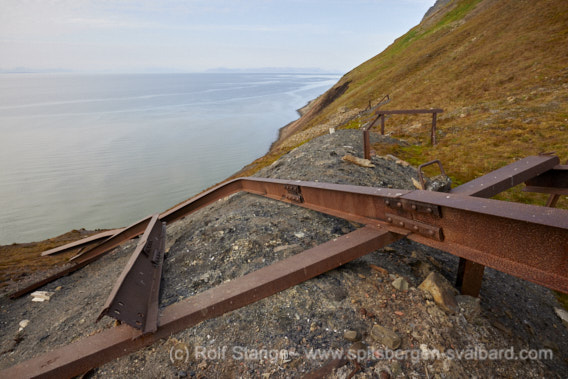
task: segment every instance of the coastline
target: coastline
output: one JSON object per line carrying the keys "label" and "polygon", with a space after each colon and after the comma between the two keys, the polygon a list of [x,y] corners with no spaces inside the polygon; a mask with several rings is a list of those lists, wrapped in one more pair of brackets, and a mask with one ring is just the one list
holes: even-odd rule
{"label": "coastline", "polygon": [[[64,264],[74,254],[73,252],[51,257],[42,257],[41,252],[105,231],[107,226],[91,230],[81,228],[75,228],[64,233],[41,240],[26,242],[16,242],[0,246],[0,291],[22,278],[42,272]],[[224,182],[243,175],[257,161],[272,157],[273,147],[281,143],[287,130],[301,120],[314,106],[324,93],[309,101],[302,107],[296,110],[299,116],[297,119],[279,128],[277,139],[272,142],[265,154],[244,166],[236,172],[218,183],[213,184],[202,191],[170,207],[170,209]]]}

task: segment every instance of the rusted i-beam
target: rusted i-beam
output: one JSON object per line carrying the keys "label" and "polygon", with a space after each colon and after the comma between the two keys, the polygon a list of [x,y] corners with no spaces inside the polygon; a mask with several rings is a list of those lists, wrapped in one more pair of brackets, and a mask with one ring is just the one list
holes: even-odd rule
{"label": "rusted i-beam", "polygon": [[[71,263],[66,265],[42,279],[36,282],[27,285],[10,294],[10,298],[14,299],[22,296],[44,285],[78,270],[90,263],[98,259],[119,245],[143,233],[151,218],[147,217],[126,228],[118,229],[118,232],[93,248],[75,256],[71,259]],[[81,240],[70,244],[75,248]],[[68,250],[68,244],[60,247],[62,249]]]}
{"label": "rusted i-beam", "polygon": [[101,240],[107,238],[111,237],[124,229],[114,229],[99,233],[98,233],[89,237],[84,238],[71,243],[60,246],[46,251],[42,252],[41,256],[45,256],[63,253],[74,249],[79,248],[84,246]]}
{"label": "rusted i-beam", "polygon": [[550,170],[554,167],[559,164],[559,158],[556,156],[544,155],[538,156],[530,156],[522,159],[470,181],[458,187],[452,189],[451,193],[470,196],[488,198],[496,195],[506,190],[529,180]]}
{"label": "rusted i-beam", "polygon": [[[407,231],[412,238],[462,257],[526,279],[563,292],[568,292],[568,271],[566,260],[568,241],[568,211],[457,195],[424,191],[413,191],[272,179],[250,178],[239,178],[212,189],[160,215],[160,221],[171,222],[233,193],[244,191],[287,202],[332,215],[365,224],[372,223],[386,227],[395,232]],[[400,226],[388,222],[386,213],[394,214],[386,203],[401,204],[401,208],[394,208],[399,217],[417,221],[422,224]],[[441,229],[444,241],[436,241],[429,236],[436,228]],[[446,213],[459,218],[459,222],[447,223]],[[434,213],[422,213],[419,209],[426,209]],[[133,230],[132,236],[141,234]],[[421,227],[423,223],[430,228]],[[437,214],[445,217],[433,217]]]}
{"label": "rusted i-beam", "polygon": [[151,219],[144,233],[117,281],[99,316],[97,321],[106,315],[110,316],[146,333],[153,332],[157,329],[158,321],[158,308],[160,285],[165,247],[165,224],[158,221],[159,215],[155,214]]}
{"label": "rusted i-beam", "polygon": [[[547,172],[559,162],[558,157],[549,155],[540,155],[527,157],[477,178],[451,190],[450,193],[478,197],[488,198],[494,196],[519,184],[529,179]],[[463,294],[477,297],[481,289],[484,267],[483,265],[468,260],[462,257],[459,261],[456,282],[456,286]]]}
{"label": "rusted i-beam", "polygon": [[222,284],[164,309],[159,320],[159,326],[155,333],[145,334],[126,325],[121,325],[101,332],[16,365],[0,372],[0,377],[13,378],[29,378],[33,377],[52,378],[70,377],[82,374],[111,360],[135,351],[198,323],[255,302],[340,266],[354,259],[392,243],[403,236],[371,227],[364,227],[355,231],[231,281]]}

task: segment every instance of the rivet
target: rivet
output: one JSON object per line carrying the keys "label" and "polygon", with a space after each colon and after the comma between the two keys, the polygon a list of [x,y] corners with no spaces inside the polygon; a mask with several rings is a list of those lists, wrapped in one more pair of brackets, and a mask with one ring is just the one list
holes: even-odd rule
{"label": "rivet", "polygon": [[427,213],[432,213],[433,212],[432,208],[428,208],[426,209]]}
{"label": "rivet", "polygon": [[390,206],[390,201],[389,200],[385,200],[385,204],[388,206]]}
{"label": "rivet", "polygon": [[402,222],[399,222],[400,227],[401,226],[404,226],[404,222],[400,221]]}
{"label": "rivet", "polygon": [[388,217],[387,220],[389,223],[393,223],[391,222],[393,221],[391,217]]}
{"label": "rivet", "polygon": [[413,228],[416,232],[417,231],[419,230],[419,227],[415,225]]}
{"label": "rivet", "polygon": [[412,203],[411,208],[414,210],[418,209],[417,208],[417,206],[413,204]]}
{"label": "rivet", "polygon": [[397,207],[400,207],[398,208],[402,207],[402,203],[401,202],[397,202]]}
{"label": "rivet", "polygon": [[435,234],[433,230],[429,230],[428,234],[431,236],[433,236]]}

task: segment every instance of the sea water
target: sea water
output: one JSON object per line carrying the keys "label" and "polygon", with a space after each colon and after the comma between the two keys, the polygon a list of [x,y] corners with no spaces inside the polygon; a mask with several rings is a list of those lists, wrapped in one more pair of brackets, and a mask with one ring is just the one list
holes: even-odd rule
{"label": "sea water", "polygon": [[335,75],[265,74],[241,74],[155,74],[133,75],[11,74],[0,75],[0,245],[41,240],[78,228],[94,229],[126,226],[148,215],[162,211],[221,181],[265,153],[277,137],[278,129],[298,117],[296,110],[331,87],[340,77]]}

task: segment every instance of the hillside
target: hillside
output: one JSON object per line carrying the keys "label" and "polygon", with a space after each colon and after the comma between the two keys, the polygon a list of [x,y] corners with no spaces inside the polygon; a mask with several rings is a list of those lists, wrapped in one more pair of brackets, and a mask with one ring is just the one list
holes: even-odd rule
{"label": "hillside", "polygon": [[[380,109],[443,108],[444,112],[438,118],[438,144],[433,147],[429,145],[430,116],[393,116],[386,121],[386,132],[410,142],[411,146],[373,146],[380,154],[393,153],[416,165],[436,158],[441,160],[456,184],[462,183],[530,154],[554,151],[562,158],[568,158],[568,2],[561,0],[528,1],[510,0],[453,0],[438,2],[420,24],[398,39],[383,52],[347,73],[333,88],[313,102],[302,117],[282,130],[279,141],[273,145],[270,154],[248,167],[247,174],[269,163],[287,151],[317,135],[327,133],[328,127],[355,128],[371,120],[370,116],[357,117],[367,106],[376,104],[388,93],[392,101]],[[546,196],[520,194],[518,187],[501,197],[544,204]],[[568,202],[564,199],[558,206],[566,207]]]}

